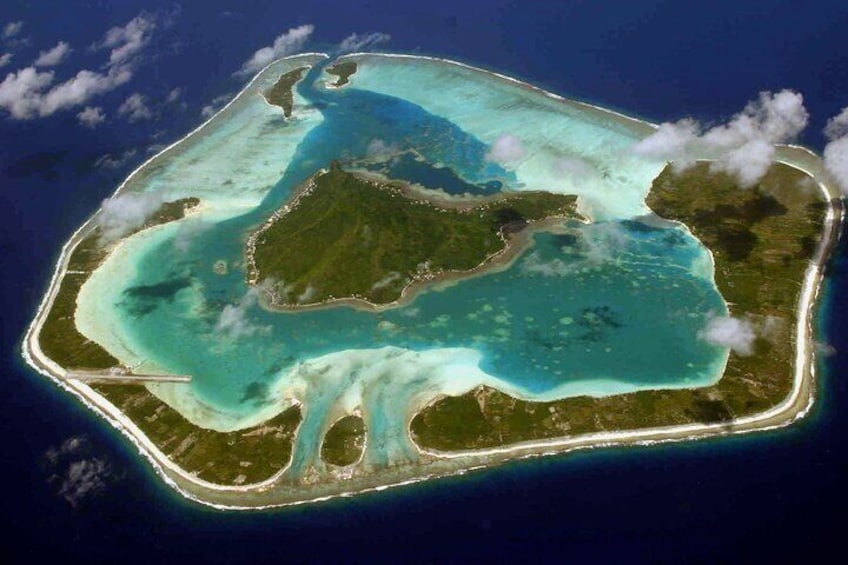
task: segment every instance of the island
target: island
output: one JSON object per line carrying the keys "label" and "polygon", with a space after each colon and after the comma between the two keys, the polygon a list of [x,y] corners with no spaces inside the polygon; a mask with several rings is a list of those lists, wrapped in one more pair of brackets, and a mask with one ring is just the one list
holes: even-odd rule
{"label": "island", "polygon": [[344,61],[331,66],[326,69],[327,74],[333,75],[339,77],[331,85],[335,87],[341,87],[349,84],[351,75],[355,74],[357,67],[357,63],[353,61]]}
{"label": "island", "polygon": [[293,94],[292,90],[295,84],[302,79],[304,72],[307,70],[305,66],[282,74],[277,81],[263,94],[268,103],[280,107],[283,111],[283,116],[290,119],[293,109]]}
{"label": "island", "polygon": [[[803,147],[779,144],[767,173],[751,185],[718,168],[709,154],[684,164],[645,158],[631,148],[655,132],[657,125],[555,95],[514,79],[444,59],[401,55],[310,53],[279,59],[258,73],[229,104],[194,131],[143,163],[65,244],[49,287],[22,345],[25,360],[122,432],[170,486],[187,498],[221,509],[248,510],[317,501],[457,474],[523,458],[595,448],[714,437],[786,426],[807,414],[816,395],[816,310],[823,277],[843,219],[842,198],[818,156]],[[748,333],[743,345],[709,339],[707,328],[716,320],[733,320]]]}
{"label": "island", "polygon": [[440,201],[403,191],[402,187],[367,179],[344,171],[335,160],[328,170],[313,177],[297,195],[249,238],[247,247],[248,283],[264,285],[271,306],[292,307],[356,300],[374,306],[383,306],[398,302],[411,289],[424,283],[469,275],[504,257],[513,256],[514,235],[543,220],[578,218],[575,195],[524,192],[514,195],[499,195],[472,202]]}

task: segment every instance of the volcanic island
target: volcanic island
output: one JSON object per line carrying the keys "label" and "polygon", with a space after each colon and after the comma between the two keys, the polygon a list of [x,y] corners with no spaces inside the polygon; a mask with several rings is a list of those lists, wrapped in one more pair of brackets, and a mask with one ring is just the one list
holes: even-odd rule
{"label": "volcanic island", "polygon": [[[557,96],[514,79],[447,60],[400,55],[352,54],[333,60],[320,52],[281,59],[264,68],[229,104],[198,128],[141,165],[68,241],[22,350],[29,364],[74,395],[130,438],[168,484],[188,498],[224,509],[253,509],[309,502],[456,474],[510,460],[595,447],[646,444],[742,433],[788,425],[808,412],[815,395],[815,310],[825,268],[842,222],[842,202],[818,155],[798,146],[777,145],[772,166],[752,187],[714,166],[709,154],[684,167],[643,158],[628,149],[657,131],[653,124]],[[753,332],[745,349],[708,341],[704,329],[716,320],[735,320]],[[147,212],[133,224],[114,212],[127,203]]]}

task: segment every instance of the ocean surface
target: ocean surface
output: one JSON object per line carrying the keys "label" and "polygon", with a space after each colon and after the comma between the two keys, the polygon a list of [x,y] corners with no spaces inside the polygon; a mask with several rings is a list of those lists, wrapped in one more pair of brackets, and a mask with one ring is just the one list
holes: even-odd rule
{"label": "ocean surface", "polygon": [[[842,247],[831,267],[819,322],[819,340],[835,351],[820,358],[820,394],[812,415],[789,430],[683,445],[607,450],[514,463],[461,477],[311,506],[256,514],[222,514],[185,501],[164,485],[125,439],[45,379],[26,368],[19,356],[20,341],[49,279],[61,244],[133,168],[145,159],[149,145],[174,141],[201,122],[200,109],[218,96],[236,93],[243,81],[230,76],[256,50],[292,26],[310,22],[317,27],[308,51],[328,50],[351,32],[381,31],[392,35],[387,50],[449,57],[521,78],[555,92],[658,122],[690,115],[709,121],[725,119],[764,89],[793,88],[803,92],[812,123],[802,142],[821,150],[823,122],[848,103],[848,51],[842,38],[848,15],[840,3],[780,2],[744,6],[724,1],[697,8],[683,2],[657,2],[631,7],[609,2],[578,3],[565,7],[492,2],[457,5],[435,2],[425,5],[313,3],[296,9],[243,2],[234,7],[222,2],[220,7],[144,4],[161,22],[132,83],[97,100],[112,114],[129,93],[139,91],[156,101],[178,86],[185,89],[180,104],[156,106],[157,119],[129,124],[115,117],[91,132],[79,126],[72,111],[33,121],[0,121],[0,193],[3,199],[3,370],[4,507],[0,551],[14,562],[37,556],[80,556],[95,562],[193,559],[220,562],[334,560],[382,558],[451,561],[483,557],[499,560],[535,554],[644,561],[805,555],[837,546],[838,518],[847,500],[846,401],[844,298],[848,283],[848,260]],[[65,69],[97,66],[103,60],[88,48],[111,26],[123,25],[142,10],[142,6],[86,3],[73,10],[47,2],[37,8],[15,3],[0,10],[1,21],[23,20],[30,45],[16,47],[13,70],[62,38],[77,48]],[[539,252],[562,252],[540,241]]]}

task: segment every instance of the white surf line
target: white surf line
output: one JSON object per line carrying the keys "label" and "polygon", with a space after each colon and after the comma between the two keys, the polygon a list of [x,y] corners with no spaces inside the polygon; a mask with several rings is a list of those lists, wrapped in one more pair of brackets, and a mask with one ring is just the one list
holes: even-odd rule
{"label": "white surf line", "polygon": [[272,66],[280,62],[298,58],[313,57],[329,58],[328,54],[311,52],[294,55],[273,61],[264,67],[224,106],[217,111],[204,122],[184,136],[166,147],[145,161],[130,173],[130,174],[118,187],[112,197],[118,194],[133,177],[155,159],[163,155],[203,129],[244,95],[249,88]]}
{"label": "white surf line", "polygon": [[[620,446],[646,446],[778,429],[787,426],[805,416],[813,405],[815,390],[813,386],[815,377],[810,335],[812,328],[812,308],[820,290],[821,280],[821,263],[830,256],[824,253],[833,244],[834,232],[843,222],[843,212],[837,216],[833,205],[829,205],[823,236],[819,243],[816,260],[806,271],[796,330],[805,338],[798,342],[792,393],[785,401],[765,412],[719,424],[694,424],[618,432],[604,432],[571,438],[529,442],[506,447],[455,453],[434,452],[421,449],[413,442],[420,454],[441,460],[452,459],[469,459],[466,468],[428,474],[393,483],[307,499],[263,506],[256,508],[268,508],[303,504],[370,492],[376,492],[440,477],[463,475],[469,472],[490,467],[509,459],[520,459],[561,454],[578,450]],[[799,399],[804,383],[809,386],[807,403],[789,418],[771,424],[756,426],[760,422],[782,416],[784,412],[793,412],[793,407]],[[813,178],[830,202],[836,191],[826,183],[818,180],[819,176],[795,163],[780,160],[786,164],[803,171]],[[494,462],[484,462],[474,465],[472,461],[487,456],[502,456]],[[806,152],[816,158],[815,154],[806,148],[792,147]],[[808,369],[810,378],[808,383],[805,378]],[[739,426],[744,428],[727,430],[728,426],[732,428]],[[243,507],[228,507],[235,509],[246,509]]]}
{"label": "white surf line", "polygon": [[[810,387],[806,404],[791,417],[770,425],[754,426],[759,422],[781,416],[786,412],[791,412],[801,393],[805,381],[806,369],[810,370],[810,386],[815,376],[810,337],[812,318],[812,307],[820,289],[821,277],[820,263],[828,257],[823,253],[831,242],[833,232],[842,222],[842,214],[837,218],[834,208],[829,206],[825,230],[817,251],[817,262],[811,265],[806,272],[797,327],[804,340],[799,342],[796,351],[796,368],[792,394],[782,403],[765,412],[720,424],[695,424],[618,432],[605,432],[584,435],[574,438],[523,443],[507,447],[456,453],[429,452],[418,448],[420,453],[439,459],[469,459],[467,467],[443,472],[433,473],[381,485],[266,505],[248,506],[222,504],[204,500],[192,495],[192,499],[219,509],[243,510],[269,508],[305,504],[370,492],[376,492],[440,477],[462,475],[471,471],[489,467],[511,457],[505,457],[496,461],[473,464],[473,460],[488,456],[503,456],[514,455],[518,459],[557,454],[578,450],[628,445],[643,446],[770,430],[785,427],[806,415],[813,403],[815,389]],[[832,196],[826,183],[816,182],[828,198]],[[785,161],[781,161],[809,174],[807,170]],[[742,426],[746,428],[727,430],[731,427]]]}
{"label": "white surf line", "polygon": [[[844,213],[841,209],[838,216],[830,200],[840,194],[815,173],[794,162],[781,161],[810,175],[825,195],[829,204],[823,236],[819,243],[816,260],[806,270],[797,325],[798,341],[792,394],[785,401],[765,412],[719,424],[693,424],[617,432],[603,432],[570,438],[529,442],[506,447],[455,453],[431,452],[420,448],[413,442],[420,453],[443,460],[466,458],[472,460],[488,456],[517,455],[519,459],[567,452],[577,449],[597,448],[620,445],[649,445],[781,428],[805,416],[813,404],[815,368],[811,339],[812,327],[812,306],[820,291],[823,262],[827,259],[834,232],[844,219]],[[306,499],[261,505],[244,506],[215,503],[185,489],[168,475],[169,471],[195,486],[214,492],[262,492],[273,486],[287,469],[288,465],[267,480],[250,485],[230,486],[210,483],[189,473],[166,457],[135,424],[116,407],[88,386],[80,383],[69,383],[58,378],[66,372],[43,354],[37,339],[64,275],[71,252],[83,232],[96,217],[97,211],[72,236],[64,245],[50,284],[51,291],[46,295],[29,327],[22,346],[22,354],[30,366],[76,396],[88,407],[102,416],[135,445],[166,483],[186,498],[217,509],[262,509],[315,502],[367,492],[379,491],[443,476],[460,475],[472,470],[488,467],[493,463],[470,464],[467,468],[415,477],[384,485],[334,493]],[[656,125],[596,106],[564,98],[518,80],[463,64],[440,58],[408,55],[390,55],[397,57],[420,58],[451,63],[488,73],[531,88],[555,99],[583,105],[656,128]],[[137,167],[117,188],[116,195],[131,178],[149,163],[200,130],[231,105],[272,65],[279,61],[274,61],[265,67],[227,104],[205,122]],[[770,425],[754,426],[761,422],[782,416],[797,402],[803,387],[808,369],[810,377],[808,398],[804,407],[789,418]],[[803,151],[818,159],[812,151],[798,146],[783,146]],[[287,59],[311,55],[328,57],[324,54],[310,53],[292,56]],[[745,429],[726,429],[739,426]]]}
{"label": "white surf line", "polygon": [[[336,60],[359,57],[375,57],[405,59],[418,59],[444,63],[475,71],[499,78],[504,81],[515,84],[541,94],[548,98],[561,102],[589,108],[606,115],[612,115],[621,119],[629,125],[637,124],[650,127],[655,130],[659,128],[659,125],[642,119],[633,117],[614,110],[609,109],[586,102],[569,98],[546,90],[530,83],[500,73],[465,63],[449,59],[432,56],[404,54],[369,52],[357,52],[340,56]],[[352,85],[355,74],[349,77]]]}
{"label": "white surf line", "polygon": [[[838,216],[830,200],[839,197],[839,192],[820,179],[821,175],[795,162],[775,159],[809,175],[816,183],[827,199],[829,205],[823,235],[820,240],[815,259],[806,270],[796,329],[802,339],[797,342],[793,391],[783,402],[764,412],[719,424],[693,424],[617,432],[603,432],[565,439],[557,439],[523,443],[501,448],[452,453],[423,450],[413,442],[420,454],[441,460],[468,459],[468,466],[464,468],[424,475],[392,483],[293,501],[248,507],[210,504],[215,507],[232,509],[269,508],[297,505],[389,489],[440,477],[463,475],[468,472],[489,467],[510,459],[520,459],[565,453],[577,450],[619,446],[644,446],[771,430],[785,427],[806,416],[813,404],[815,395],[815,368],[811,337],[813,320],[812,309],[821,288],[823,262],[829,258],[829,252],[836,243],[834,232],[841,225],[845,214],[841,209]],[[798,401],[805,384],[809,387],[806,404],[797,411],[792,408]],[[473,460],[488,456],[505,456],[493,462],[485,462],[474,465]],[[809,156],[818,159],[810,149],[797,146],[778,146],[806,152]],[[781,417],[790,413],[791,417],[780,420],[772,424],[756,425],[762,422]]]}
{"label": "white surf line", "polygon": [[[168,469],[198,486],[215,491],[249,492],[271,486],[286,469],[259,484],[233,487],[211,484],[185,472],[182,468],[174,465],[167,459],[156,461],[149,456],[162,454],[134,424],[126,418],[112,405],[100,397],[105,406],[98,404],[96,411],[113,416],[115,420],[107,418],[117,428],[130,438],[144,456],[153,462],[154,466],[170,485],[187,498],[220,509],[254,509],[320,501],[342,496],[351,496],[360,492],[379,491],[395,486],[410,484],[440,476],[462,474],[469,470],[490,466],[486,464],[471,466],[465,469],[413,478],[395,483],[301,500],[264,506],[236,506],[213,503],[186,491],[165,475],[159,464],[164,462]],[[712,429],[720,434],[726,433],[722,425],[693,425],[615,433],[592,434],[567,441],[548,441],[527,443],[509,447],[452,454],[431,454],[441,458],[475,458],[495,454],[508,454],[542,448],[555,449],[547,452],[525,453],[520,458],[563,452],[561,448],[570,445],[572,449],[605,447],[626,443],[644,445],[674,441],[681,441],[703,437],[703,431]],[[784,426],[804,415],[811,404],[811,399],[804,411],[790,421],[772,426],[756,428],[762,430]],[[686,432],[691,434],[683,437],[650,437],[652,433],[666,436],[672,433],[678,434]],[[796,398],[801,388],[796,372],[796,385],[792,396]],[[91,403],[82,395],[82,391],[72,391],[90,407]],[[769,417],[768,412],[749,419],[753,422]],[[832,224],[833,217],[832,206],[827,219]],[[809,293],[805,293],[807,308],[810,303]],[[743,424],[745,419],[738,419],[735,424]],[[780,407],[769,412],[779,412]],[[755,431],[751,429],[733,432]],[[792,398],[786,404],[792,405]],[[99,397],[93,390],[89,392]]]}

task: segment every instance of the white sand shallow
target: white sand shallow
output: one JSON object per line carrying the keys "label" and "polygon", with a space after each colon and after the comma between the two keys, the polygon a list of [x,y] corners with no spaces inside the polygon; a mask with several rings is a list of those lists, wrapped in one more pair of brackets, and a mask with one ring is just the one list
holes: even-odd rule
{"label": "white sand shallow", "polygon": [[[202,200],[199,209],[184,219],[141,232],[120,242],[117,248],[83,286],[77,300],[76,323],[81,333],[100,344],[125,365],[153,373],[168,373],[167,368],[157,366],[154,360],[141,354],[125,331],[118,312],[113,305],[121,300],[121,294],[135,277],[137,269],[135,259],[162,242],[172,238],[187,226],[217,223],[249,211],[257,206],[281,177],[299,144],[310,130],[322,121],[320,112],[307,108],[307,102],[295,91],[296,116],[281,128],[282,110],[267,103],[260,93],[272,85],[279,75],[301,66],[310,66],[327,57],[322,54],[305,54],[273,62],[259,73],[224,107],[202,125],[140,166],[119,187],[118,192],[162,192],[164,201],[194,196]],[[232,415],[221,414],[184,391],[189,387],[150,386],[153,392],[198,424],[203,424],[203,416],[208,415],[223,430],[252,425]]]}
{"label": "white sand shallow", "polygon": [[[351,86],[406,99],[434,114],[448,119],[489,145],[502,135],[508,134],[519,140],[525,156],[505,165],[507,169],[513,170],[524,189],[548,191],[581,195],[581,212],[599,220],[628,218],[648,213],[644,200],[651,183],[666,164],[637,157],[629,151],[630,145],[655,131],[652,124],[560,97],[514,79],[458,63],[431,58],[400,55],[353,54],[343,57],[362,63],[351,79]],[[422,77],[428,77],[428,88],[420,88]]]}
{"label": "white sand shallow", "polygon": [[162,192],[167,200],[189,197],[199,197],[207,210],[237,214],[258,204],[281,177],[303,137],[323,119],[319,111],[308,108],[307,102],[295,91],[294,101],[296,116],[280,128],[278,123],[284,120],[281,108],[267,104],[260,93],[272,85],[281,74],[302,66],[311,66],[327,56],[319,54],[306,54],[276,61],[264,69],[239,92],[228,104],[202,125],[143,164],[119,187],[119,191]]}

